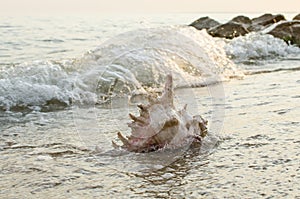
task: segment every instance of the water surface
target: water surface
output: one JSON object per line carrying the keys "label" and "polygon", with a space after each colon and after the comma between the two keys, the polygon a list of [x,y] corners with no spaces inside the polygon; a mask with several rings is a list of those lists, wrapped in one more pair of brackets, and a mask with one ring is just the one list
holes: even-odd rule
{"label": "water surface", "polygon": [[[103,94],[103,90],[97,91],[93,86],[100,80],[91,78],[96,76],[105,62],[114,56],[108,56],[100,60],[101,54],[113,55],[116,51],[130,49],[138,44],[129,44],[111,40],[105,46],[96,44],[98,34],[101,41],[126,29],[126,25],[100,22],[83,19],[82,24],[71,19],[60,20],[61,24],[54,23],[53,18],[34,20],[27,18],[17,23],[15,19],[11,19],[1,25],[1,34],[6,35],[1,55],[0,96],[1,107],[0,118],[0,198],[139,198],[144,197],[159,198],[300,198],[300,102],[300,64],[297,49],[286,45],[278,40],[261,35],[252,35],[230,42],[211,38],[203,33],[196,33],[192,30],[180,27],[161,28],[171,16],[154,20],[144,17],[152,27],[160,27],[159,32],[142,29],[135,35],[130,32],[115,38],[148,38],[139,44],[150,42],[157,50],[146,48],[142,51],[131,51],[116,61],[120,67],[111,67],[112,77],[104,87],[111,84],[115,77],[125,78],[128,73],[120,72],[121,66],[126,69],[139,64],[158,72],[151,76],[152,85],[160,86],[164,78],[158,78],[162,71],[172,68],[174,73],[178,75],[177,84],[186,83],[175,90],[175,102],[178,107],[188,104],[188,111],[194,114],[200,114],[209,121],[209,135],[205,139],[201,148],[193,149],[184,148],[172,151],[161,151],[145,154],[137,154],[115,149],[111,145],[111,141],[116,139],[116,132],[130,133],[127,125],[129,112],[137,113],[136,103],[141,102],[143,98],[138,95],[128,96],[124,88],[136,88],[149,80],[149,76],[135,76],[137,81],[129,78],[115,90],[114,95],[103,101],[92,101]],[[173,36],[177,36],[184,32],[183,42],[165,39],[163,43],[158,42],[163,33],[168,33],[175,29]],[[195,76],[209,86],[196,88],[188,83]],[[197,55],[208,70],[198,74],[185,69],[199,69]],[[171,18],[174,24],[190,23],[190,15],[177,19]],[[71,21],[76,25],[66,33],[63,25]],[[186,41],[198,41],[201,51],[195,51],[194,44]],[[60,31],[52,33],[51,24],[58,30],[57,26],[62,26]],[[76,56],[85,52],[85,48],[92,51],[79,58]],[[138,23],[128,20],[134,30]],[[218,70],[222,64],[228,66],[227,70]],[[241,45],[245,47],[248,53],[239,50]],[[191,60],[187,55],[187,49],[191,49]],[[158,63],[154,56],[160,56],[162,61]],[[246,75],[232,77],[234,73]],[[184,81],[178,77],[192,78]],[[157,68],[157,63],[161,64],[165,67]],[[258,57],[253,57],[253,52],[257,52]],[[178,54],[169,55],[170,50]],[[250,41],[260,41],[257,45]],[[167,45],[170,40],[174,45]],[[266,45],[261,49],[261,43]],[[203,45],[208,47],[203,50]],[[29,51],[25,53],[27,46]]]}

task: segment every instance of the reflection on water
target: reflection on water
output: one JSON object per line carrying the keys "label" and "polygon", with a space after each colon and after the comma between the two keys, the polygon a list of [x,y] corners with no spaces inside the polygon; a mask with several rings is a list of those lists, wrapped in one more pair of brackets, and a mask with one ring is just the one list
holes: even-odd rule
{"label": "reflection on water", "polygon": [[[124,105],[117,108],[101,107],[81,108],[47,113],[33,112],[28,114],[14,113],[1,113],[0,142],[0,196],[4,198],[100,198],[109,196],[115,198],[139,198],[143,197],[158,198],[275,198],[300,198],[300,133],[299,78],[300,72],[281,71],[276,73],[270,73],[247,76],[243,81],[237,80],[225,84],[225,118],[221,133],[213,133],[205,142],[201,150],[194,150],[162,151],[149,154],[136,154],[112,149],[110,141],[116,138],[116,131],[129,132],[126,125],[128,112],[137,111],[134,105],[128,105],[128,101],[123,101]],[[190,102],[192,111],[198,111],[212,122],[211,113],[211,99],[207,88],[197,88],[192,92],[195,97]],[[176,92],[178,101],[186,96],[182,89]],[[198,104],[194,110],[193,105],[195,98]],[[99,146],[96,151],[95,145]]]}

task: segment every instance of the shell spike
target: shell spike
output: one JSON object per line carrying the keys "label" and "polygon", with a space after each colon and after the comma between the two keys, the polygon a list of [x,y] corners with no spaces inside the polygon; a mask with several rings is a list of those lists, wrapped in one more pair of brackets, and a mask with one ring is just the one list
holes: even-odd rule
{"label": "shell spike", "polygon": [[183,108],[184,111],[188,110],[187,109],[187,104],[185,104]]}
{"label": "shell spike", "polygon": [[142,104],[138,104],[137,107],[141,109],[140,110],[144,111],[148,111],[148,107]]}
{"label": "shell spike", "polygon": [[161,97],[160,101],[163,103],[169,104],[169,105],[173,106],[173,100],[174,96],[172,95],[174,95],[173,86],[173,81],[172,74],[171,76],[170,74],[166,76],[166,81],[164,91]]}
{"label": "shell spike", "polygon": [[130,145],[127,139],[119,132],[117,134],[119,139],[120,139],[125,146],[129,146]]}
{"label": "shell spike", "polygon": [[173,102],[174,96],[172,75],[167,75],[163,93],[160,98],[154,93],[149,93],[149,104],[145,105],[141,104],[138,105],[139,111],[138,117],[130,113],[131,122],[127,124],[131,129],[131,134],[127,137],[118,132],[118,139],[124,144],[120,146],[113,141],[111,142],[115,148],[122,148],[128,151],[141,153],[155,151],[164,148],[170,148],[186,146],[192,140],[193,143],[201,144],[202,138],[208,134],[207,125],[207,121],[200,116],[201,115],[191,116],[187,111],[187,103],[179,110],[177,110]]}
{"label": "shell spike", "polygon": [[121,146],[117,145],[113,140],[112,142],[112,146],[117,149],[118,148]]}
{"label": "shell spike", "polygon": [[129,112],[129,117],[135,122],[140,122],[138,123],[146,124],[147,122],[144,118],[140,116],[141,117],[137,117],[130,113]]}

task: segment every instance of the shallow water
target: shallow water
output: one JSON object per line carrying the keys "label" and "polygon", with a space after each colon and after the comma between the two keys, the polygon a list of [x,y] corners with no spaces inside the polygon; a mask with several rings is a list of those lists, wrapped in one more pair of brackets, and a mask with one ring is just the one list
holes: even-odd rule
{"label": "shallow water", "polygon": [[[155,198],[300,198],[300,105],[300,73],[299,50],[287,45],[283,42],[260,34],[243,37],[230,42],[212,38],[204,34],[195,34],[193,30],[180,27],[160,28],[166,25],[187,24],[200,16],[197,14],[134,17],[121,19],[49,17],[43,18],[22,18],[7,17],[0,25],[1,44],[0,67],[0,103],[12,109],[0,110],[0,198],[140,198],[144,197]],[[232,65],[232,69],[246,74],[243,79],[227,78],[222,84],[213,84],[199,88],[176,88],[175,104],[179,108],[188,103],[188,111],[194,115],[200,114],[209,121],[209,133],[200,148],[167,150],[144,154],[129,153],[122,150],[112,149],[111,140],[117,141],[118,130],[127,135],[131,132],[127,126],[129,120],[128,113],[137,113],[136,104],[145,100],[141,96],[127,97],[117,95],[106,103],[85,103],[84,99],[92,96],[78,90],[95,92],[92,86],[99,81],[100,69],[97,64],[116,58],[112,56],[105,57],[104,61],[100,59],[102,53],[110,55],[119,51],[125,52],[129,49],[135,49],[116,61],[129,70],[132,65],[154,66],[175,72],[186,81],[193,81],[191,73],[186,73],[191,65],[195,68],[200,60],[207,69],[206,75],[216,75],[217,79],[225,75],[231,76],[229,71],[216,70],[212,65]],[[224,22],[237,14],[215,14],[210,16]],[[146,29],[132,31],[117,37],[111,37],[116,34],[142,27],[155,27],[150,31]],[[137,50],[140,44],[152,45],[157,48]],[[102,50],[98,43],[108,38],[113,38],[104,45]],[[68,103],[69,96],[79,99],[79,103]],[[141,42],[126,44],[128,38],[134,41],[142,38]],[[54,96],[57,101],[41,106]],[[194,45],[194,41],[200,42],[200,52]],[[107,71],[121,76],[118,70]],[[166,48],[178,54],[167,54]],[[196,52],[189,60],[188,52]],[[224,50],[233,59],[228,61]],[[77,57],[88,50],[82,59]],[[178,70],[177,66],[182,66],[183,70]],[[167,35],[173,32],[173,38]]]}
{"label": "shallow water", "polygon": [[[110,140],[116,139],[116,131],[120,130],[128,134],[126,124],[128,111],[135,112],[135,107],[128,104],[128,100],[122,100],[117,102],[118,107],[113,103],[107,107],[79,107],[68,110],[48,113],[37,112],[21,116],[6,116],[12,120],[1,125],[1,144],[0,148],[1,158],[1,196],[7,198],[17,198],[21,197],[32,198],[70,198],[98,197],[137,198],[144,197],[177,198],[255,198],[259,197],[268,198],[300,198],[300,192],[300,133],[299,79],[300,71],[279,71],[281,72],[246,76],[245,80],[235,80],[223,84],[225,92],[225,104],[217,104],[225,108],[225,115],[221,132],[212,132],[205,144],[201,150],[184,150],[173,152],[158,152],[150,154],[137,154],[114,150],[110,144]],[[184,101],[192,105],[195,99],[199,105],[197,110],[205,117],[211,117],[209,103],[213,107],[211,91],[207,88],[182,89],[176,92],[177,101]],[[196,97],[192,100],[187,97],[192,93]],[[98,145],[98,149],[93,148],[94,144]],[[210,123],[215,119],[211,118]]]}

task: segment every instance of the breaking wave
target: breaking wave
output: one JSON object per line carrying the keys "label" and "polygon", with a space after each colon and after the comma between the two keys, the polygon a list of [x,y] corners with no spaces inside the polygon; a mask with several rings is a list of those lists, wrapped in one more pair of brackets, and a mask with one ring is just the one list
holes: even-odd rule
{"label": "breaking wave", "polygon": [[278,60],[282,59],[282,58],[298,56],[300,52],[300,48],[290,45],[286,43],[281,39],[276,38],[271,35],[257,32],[258,33],[250,33],[244,36],[235,38],[229,41],[225,47],[225,50],[229,57],[233,59],[236,63],[251,64],[256,64],[262,62],[266,63],[271,61]]}
{"label": "breaking wave", "polygon": [[[205,86],[237,77],[241,77],[245,74],[256,74],[281,70],[292,69],[290,65],[294,67],[294,63],[299,61],[300,48],[288,45],[284,41],[262,33],[252,33],[229,40],[211,37],[205,30],[199,31],[189,26],[170,26],[157,28],[141,29],[124,33],[112,38],[77,59],[25,62],[20,64],[0,65],[0,110],[5,111],[49,111],[66,108],[74,104],[89,105],[101,104],[115,97],[132,96],[144,94],[150,91],[160,91],[166,75],[172,72],[175,88]],[[276,60],[284,62],[284,66],[270,65]],[[244,70],[239,69],[236,64]]]}
{"label": "breaking wave", "polygon": [[167,74],[173,73],[175,88],[204,86],[235,77],[240,77],[244,74],[237,69],[234,63],[228,59],[224,49],[225,43],[216,40],[203,31],[198,31],[193,28],[184,26],[172,26],[152,29],[142,29],[129,32],[119,35],[107,41],[96,48],[88,52],[82,57],[74,60],[54,61],[38,61],[16,65],[9,65],[1,66],[0,83],[0,110],[36,110],[47,111],[70,106],[74,103],[85,104],[93,104],[101,103],[112,97],[118,96],[144,94],[148,90],[160,88]]}

